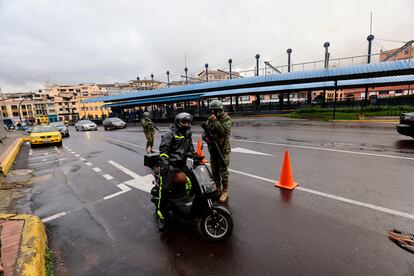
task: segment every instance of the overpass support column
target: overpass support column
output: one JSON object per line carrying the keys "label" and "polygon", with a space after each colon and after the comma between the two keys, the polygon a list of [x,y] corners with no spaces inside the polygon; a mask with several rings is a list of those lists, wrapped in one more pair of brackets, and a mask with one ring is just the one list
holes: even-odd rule
{"label": "overpass support column", "polygon": [[258,94],[256,94],[256,111],[260,111],[260,95]]}
{"label": "overpass support column", "polygon": [[307,94],[307,104],[310,105],[311,105],[312,99],[312,91],[308,91]]}

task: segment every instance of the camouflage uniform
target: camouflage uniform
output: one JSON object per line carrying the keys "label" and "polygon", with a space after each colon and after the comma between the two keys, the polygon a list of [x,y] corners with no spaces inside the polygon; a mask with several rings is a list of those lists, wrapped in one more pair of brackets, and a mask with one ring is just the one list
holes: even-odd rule
{"label": "camouflage uniform", "polygon": [[224,191],[228,191],[229,179],[229,175],[228,170],[230,159],[230,155],[231,149],[230,140],[231,126],[232,124],[230,116],[226,113],[222,112],[218,116],[216,121],[207,121],[207,127],[209,131],[213,136],[212,138],[217,142],[219,148],[224,160],[224,165],[221,160],[218,153],[217,154],[216,149],[211,142],[207,143],[210,156],[210,162],[212,170],[213,179],[218,186],[218,188]]}
{"label": "camouflage uniform", "polygon": [[155,130],[154,125],[149,116],[144,116],[141,120],[141,122],[143,126],[143,130],[147,140],[146,149],[150,148],[150,150],[153,148],[154,144],[154,136]]}

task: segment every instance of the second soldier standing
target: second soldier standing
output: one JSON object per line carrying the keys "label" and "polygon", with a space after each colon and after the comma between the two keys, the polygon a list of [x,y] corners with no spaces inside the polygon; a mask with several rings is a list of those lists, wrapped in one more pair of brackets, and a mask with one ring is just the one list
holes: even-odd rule
{"label": "second soldier standing", "polygon": [[154,153],[155,151],[153,150],[154,144],[154,135],[156,127],[150,118],[150,116],[149,112],[144,112],[141,121],[143,128],[144,133],[147,140],[147,142],[145,150],[148,153]]}
{"label": "second soldier standing", "polygon": [[219,200],[221,202],[226,202],[228,197],[229,175],[228,170],[230,159],[231,146],[230,145],[230,136],[232,123],[230,116],[226,113],[224,111],[222,102],[218,100],[214,100],[210,103],[209,108],[211,114],[205,125],[206,128],[203,134],[203,139],[206,141],[210,155],[210,160],[213,177],[214,182],[215,182],[220,195]]}

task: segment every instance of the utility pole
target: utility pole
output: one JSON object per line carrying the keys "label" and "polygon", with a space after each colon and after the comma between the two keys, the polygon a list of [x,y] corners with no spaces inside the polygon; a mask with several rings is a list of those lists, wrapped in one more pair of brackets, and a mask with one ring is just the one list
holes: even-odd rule
{"label": "utility pole", "polygon": [[185,74],[185,83],[187,86],[188,82],[188,74],[187,76],[188,72],[188,68],[186,67],[184,68]]}
{"label": "utility pole", "polygon": [[258,54],[257,53],[255,57],[256,59],[256,76],[259,76],[259,61],[260,55]]}
{"label": "utility pole", "polygon": [[169,76],[170,73],[167,69],[166,75],[167,73],[167,83],[168,89],[170,87],[170,83]]}

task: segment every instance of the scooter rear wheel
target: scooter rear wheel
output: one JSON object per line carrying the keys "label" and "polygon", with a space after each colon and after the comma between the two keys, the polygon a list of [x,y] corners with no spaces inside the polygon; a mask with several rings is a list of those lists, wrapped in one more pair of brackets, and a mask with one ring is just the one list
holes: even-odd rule
{"label": "scooter rear wheel", "polygon": [[201,218],[200,223],[200,227],[201,233],[203,237],[210,241],[215,242],[219,242],[223,241],[228,238],[231,234],[233,229],[233,222],[230,214],[223,210],[219,208],[215,208],[213,213],[207,215]]}

